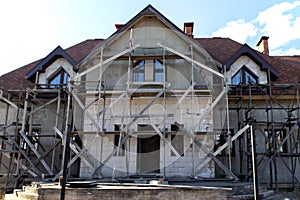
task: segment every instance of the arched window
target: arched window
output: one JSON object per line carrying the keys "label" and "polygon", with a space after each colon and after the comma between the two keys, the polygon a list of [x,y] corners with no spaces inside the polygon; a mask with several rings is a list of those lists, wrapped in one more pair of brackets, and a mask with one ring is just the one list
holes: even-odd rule
{"label": "arched window", "polygon": [[50,88],[65,88],[69,77],[69,75],[62,69],[60,70],[49,79],[48,78],[48,83]]}
{"label": "arched window", "polygon": [[231,82],[233,85],[244,84],[257,84],[258,82],[258,77],[251,72],[247,67],[243,66],[237,73],[232,76]]}

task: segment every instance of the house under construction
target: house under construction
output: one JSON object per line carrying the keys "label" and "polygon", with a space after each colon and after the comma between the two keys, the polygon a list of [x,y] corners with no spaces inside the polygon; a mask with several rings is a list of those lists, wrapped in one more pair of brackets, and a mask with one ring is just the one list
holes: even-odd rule
{"label": "house under construction", "polygon": [[277,189],[283,183],[293,187],[300,182],[300,152],[299,104],[300,56],[270,56],[268,50],[268,37],[263,36],[257,45],[258,51],[227,38],[194,38],[193,33],[193,22],[184,23],[184,30],[180,29],[153,7],[149,5],[125,24],[116,24],[117,31],[107,39],[87,40],[65,50],[59,46],[42,59],[6,74],[0,77],[0,126],[1,141],[0,168],[4,188],[9,189],[15,188],[27,181],[45,180],[55,182],[68,170],[68,178],[93,179],[102,179],[114,181],[130,180],[139,177],[158,177],[166,180],[179,179],[224,179],[238,181],[253,181],[266,184],[271,188]]}

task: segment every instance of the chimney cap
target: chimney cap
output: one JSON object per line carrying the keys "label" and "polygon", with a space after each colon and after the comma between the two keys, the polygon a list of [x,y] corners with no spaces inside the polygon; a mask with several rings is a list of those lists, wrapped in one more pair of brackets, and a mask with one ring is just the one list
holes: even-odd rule
{"label": "chimney cap", "polygon": [[124,26],[124,24],[115,24],[116,29],[118,30]]}
{"label": "chimney cap", "polygon": [[184,24],[184,28],[183,29],[185,33],[186,34],[191,37],[193,37],[193,30],[194,22],[185,22]]}
{"label": "chimney cap", "polygon": [[262,41],[267,40],[270,38],[267,36],[262,36],[256,45],[257,46],[259,46]]}

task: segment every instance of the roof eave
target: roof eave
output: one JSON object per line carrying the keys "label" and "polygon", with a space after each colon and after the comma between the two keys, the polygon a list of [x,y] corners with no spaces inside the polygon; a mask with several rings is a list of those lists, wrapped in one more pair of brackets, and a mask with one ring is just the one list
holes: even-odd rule
{"label": "roof eave", "polygon": [[59,46],[57,46],[54,50],[43,59],[25,75],[25,78],[28,80],[34,81],[33,80],[35,76],[36,72],[40,71],[44,71],[46,67],[53,63],[56,59],[60,58],[64,58],[72,65],[73,69],[74,70],[76,63],[73,58],[69,55]]}

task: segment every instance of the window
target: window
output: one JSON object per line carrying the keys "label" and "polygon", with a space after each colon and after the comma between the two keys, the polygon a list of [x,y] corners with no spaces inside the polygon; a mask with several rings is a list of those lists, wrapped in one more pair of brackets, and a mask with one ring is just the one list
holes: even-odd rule
{"label": "window", "polygon": [[133,72],[133,81],[136,82],[144,82],[145,80],[145,61],[143,60],[141,61],[139,61],[137,65],[134,67]]}
{"label": "window", "polygon": [[164,67],[162,63],[158,60],[154,60],[154,81],[157,82],[164,82]]}
{"label": "window", "polygon": [[234,85],[243,84],[248,84],[253,83],[251,84],[256,84],[258,83],[258,79],[257,76],[256,76],[248,69],[244,66],[233,76],[232,77],[231,83]]}
{"label": "window", "polygon": [[[180,156],[184,156],[184,136],[182,135],[171,135],[171,144]],[[172,149],[171,151],[171,156],[176,156],[176,155],[173,151]]]}
{"label": "window", "polygon": [[[114,156],[125,156],[125,144],[123,144],[119,149],[119,154],[118,151],[116,152]],[[114,135],[114,149],[118,148],[120,139],[120,135],[119,134],[115,134],[117,135]],[[123,138],[123,137],[121,134],[121,142]]]}
{"label": "window", "polygon": [[[39,147],[39,138],[40,130],[38,129],[33,129],[31,133],[31,135],[29,135],[29,130],[25,130],[25,134],[29,140],[30,142],[37,151]],[[29,155],[34,155],[34,153],[31,148],[27,143],[25,140],[23,140],[21,146],[22,150],[26,151],[28,154]],[[46,150],[44,149],[43,149],[44,151]]]}
{"label": "window", "polygon": [[[171,135],[171,144],[178,153],[180,156],[184,156],[184,136],[182,135],[177,134],[175,135]],[[182,131],[180,130],[184,128],[184,126],[185,125],[176,123],[177,124],[171,124],[171,131],[177,132]],[[176,156],[176,155],[171,149],[171,156]]]}
{"label": "window", "polygon": [[61,70],[49,79],[48,83],[50,88],[65,88],[69,77],[67,73],[62,69]]}
{"label": "window", "polygon": [[[283,153],[287,153],[288,151],[288,147],[287,140],[284,144],[283,141],[286,136],[286,131],[281,129],[276,129],[274,130],[275,136],[275,149],[276,151],[279,147],[279,152]],[[272,130],[265,130],[266,142],[266,149],[267,151],[271,151],[273,150],[272,145],[273,147],[273,143]]]}
{"label": "window", "polygon": [[[228,140],[228,130],[221,130],[223,131],[219,134],[221,135],[216,135],[216,143],[214,147],[214,151],[215,151],[220,147],[224,145]],[[232,141],[231,143],[231,147],[230,151],[231,153],[231,157],[235,157],[236,156],[235,149],[235,142],[237,141]],[[226,148],[217,155],[219,157],[220,157],[227,155],[228,157],[229,153],[228,148]],[[229,129],[229,131],[232,138],[234,135],[234,129]]]}
{"label": "window", "polygon": [[142,60],[137,62],[133,69],[133,82],[142,82],[149,81],[160,82],[164,82],[164,66],[161,61],[157,60]]}

